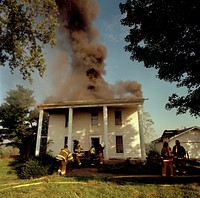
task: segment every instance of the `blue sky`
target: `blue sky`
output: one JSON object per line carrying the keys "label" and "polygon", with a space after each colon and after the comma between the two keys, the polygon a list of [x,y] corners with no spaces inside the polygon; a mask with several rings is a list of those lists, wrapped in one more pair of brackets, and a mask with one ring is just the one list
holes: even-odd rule
{"label": "blue sky", "polygon": [[[148,69],[143,66],[143,63],[134,62],[130,60],[130,53],[124,51],[123,47],[127,44],[126,43],[123,38],[129,33],[126,27],[121,26],[119,21],[121,17],[119,6],[119,2],[126,2],[126,0],[96,0],[100,7],[99,17],[93,22],[100,34],[100,41],[107,49],[106,68],[105,66],[106,73],[104,77],[105,81],[113,85],[116,81],[123,80],[125,81],[130,80],[136,81],[142,85],[142,90],[144,98],[148,98],[144,103],[144,111],[149,112],[154,123],[153,128],[155,129],[155,133],[152,138],[160,137],[165,129],[181,129],[185,127],[200,126],[200,118],[196,119],[188,114],[180,115],[176,116],[176,109],[168,111],[164,108],[169,96],[173,93],[177,93],[181,95],[185,93],[184,89],[176,88],[174,84],[163,81],[156,78],[157,71],[154,69]],[[0,68],[0,102],[2,102],[8,90],[16,88],[16,84],[21,84],[33,90],[35,98],[40,103],[52,90],[47,85],[46,79],[40,79],[37,75],[33,84],[34,85],[29,85],[29,83],[22,80],[20,76],[16,73],[11,75],[8,68]],[[47,60],[47,64],[53,61],[53,56],[57,52],[53,50],[48,51]],[[48,70],[46,75],[49,75]]]}
{"label": "blue sky", "polygon": [[164,107],[167,102],[169,96],[173,93],[177,93],[181,95],[187,92],[184,88],[178,89],[174,84],[159,80],[156,76],[157,72],[155,69],[148,69],[143,66],[143,63],[134,62],[130,60],[130,53],[124,51],[123,47],[127,44],[124,40],[124,36],[127,35],[128,31],[126,27],[121,26],[119,21],[121,17],[120,11],[118,6],[120,2],[126,2],[126,0],[98,0],[100,7],[100,12],[99,19],[96,24],[98,25],[98,29],[100,32],[101,38],[108,51],[107,60],[106,58],[107,68],[106,66],[107,73],[105,77],[105,80],[110,83],[113,83],[118,80],[135,80],[142,85],[142,89],[144,98],[148,98],[144,104],[144,111],[150,113],[151,117],[154,122],[155,136],[153,137],[159,137],[165,129],[174,129],[195,126],[200,126],[200,118],[196,119],[188,114],[180,115],[176,116],[176,110],[167,111]]}

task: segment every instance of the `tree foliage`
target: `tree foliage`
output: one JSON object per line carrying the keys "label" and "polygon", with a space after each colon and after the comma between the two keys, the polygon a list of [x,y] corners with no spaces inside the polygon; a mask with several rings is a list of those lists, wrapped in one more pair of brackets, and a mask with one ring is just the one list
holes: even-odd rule
{"label": "tree foliage", "polygon": [[143,112],[143,121],[142,119],[144,132],[145,143],[149,143],[151,138],[155,135],[155,131],[153,127],[154,123],[152,119],[151,120],[151,115],[147,112]]}
{"label": "tree foliage", "polygon": [[4,139],[7,139],[11,141],[11,145],[15,146],[15,147],[19,148],[21,157],[26,158],[28,158],[31,153],[35,151],[31,149],[35,149],[35,144],[37,129],[38,114],[38,110],[33,107],[35,103],[34,97],[32,96],[33,92],[32,90],[26,89],[22,86],[21,85],[17,85],[17,89],[15,90],[10,90],[7,94],[7,98],[6,96],[5,101],[0,107],[0,116],[1,124],[4,129]]}
{"label": "tree foliage", "polygon": [[121,20],[121,24],[130,28],[129,34],[125,37],[125,41],[129,43],[125,47],[125,51],[131,52],[131,60],[143,61],[146,68],[150,68],[152,67],[158,70],[157,78],[167,81],[171,83],[175,81],[177,88],[184,87],[186,88],[187,92],[184,96],[179,96],[175,93],[170,96],[167,104],[166,105],[166,109],[177,108],[177,114],[185,113],[188,111],[193,116],[200,117],[200,71],[199,73],[200,64],[200,0],[172,0],[168,1],[160,0],[127,0],[127,3],[120,3],[120,8],[121,12],[125,17]]}
{"label": "tree foliage", "polygon": [[56,30],[55,28],[58,24],[57,19],[58,13],[57,6],[54,0],[2,0],[0,3],[0,31],[1,35],[0,40],[0,60],[1,66],[9,66],[13,74],[15,68],[19,69],[20,73],[23,77],[23,79],[28,79],[31,83],[31,75],[34,71],[38,71],[40,76],[43,76],[46,67],[45,58],[45,54],[43,53],[43,49],[46,44],[49,44],[53,47],[55,44],[55,38]]}

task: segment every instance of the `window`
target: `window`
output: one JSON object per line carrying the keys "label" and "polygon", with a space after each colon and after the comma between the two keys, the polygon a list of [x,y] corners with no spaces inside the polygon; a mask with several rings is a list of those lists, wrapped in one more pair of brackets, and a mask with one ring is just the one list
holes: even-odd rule
{"label": "window", "polygon": [[91,115],[91,126],[98,126],[98,112],[92,112]]}
{"label": "window", "polygon": [[116,136],[116,153],[123,153],[123,137],[121,136]]}
{"label": "window", "polygon": [[122,122],[121,111],[115,111],[115,125],[122,125]]}
{"label": "window", "polygon": [[98,137],[91,137],[91,145],[94,145],[96,152],[97,156],[99,154],[99,150],[100,138]]}

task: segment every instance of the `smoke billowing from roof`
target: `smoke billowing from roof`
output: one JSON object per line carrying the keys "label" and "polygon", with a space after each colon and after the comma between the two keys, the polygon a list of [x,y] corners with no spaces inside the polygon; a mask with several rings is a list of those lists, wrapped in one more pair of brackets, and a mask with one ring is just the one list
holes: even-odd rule
{"label": "smoke billowing from roof", "polygon": [[[118,82],[114,85],[110,85],[106,83],[102,76],[105,74],[105,62],[107,51],[105,47],[98,42],[98,32],[92,23],[94,19],[96,19],[99,9],[96,0],[57,0],[57,4],[59,8],[60,15],[59,20],[61,24],[58,34],[58,46],[62,55],[64,55],[64,49],[67,56],[65,61],[65,65],[61,62],[64,58],[57,59],[55,70],[53,73],[54,83],[56,91],[56,100],[73,100],[96,99],[107,99],[128,97],[137,98],[142,98],[141,85],[134,81],[123,82],[123,81]],[[67,43],[67,47],[63,48],[63,43]]]}

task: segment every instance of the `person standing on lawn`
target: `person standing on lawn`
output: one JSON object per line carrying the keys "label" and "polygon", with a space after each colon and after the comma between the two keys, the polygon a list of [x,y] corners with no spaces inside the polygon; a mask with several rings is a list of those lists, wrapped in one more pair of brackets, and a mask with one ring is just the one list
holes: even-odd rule
{"label": "person standing on lawn", "polygon": [[173,148],[172,152],[174,156],[174,162],[176,169],[176,173],[180,173],[178,172],[185,174],[186,172],[186,152],[184,147],[182,146],[181,145],[179,140],[176,140],[175,142],[175,146]]}
{"label": "person standing on lawn", "polygon": [[62,175],[60,176],[66,175],[66,171],[67,165],[69,161],[74,161],[74,159],[71,152],[68,150],[68,146],[66,143],[65,146],[56,157],[56,158],[59,162],[59,164],[58,175]]}
{"label": "person standing on lawn", "polygon": [[171,150],[171,149],[168,144],[169,143],[165,141],[163,144],[163,147],[161,151],[162,167],[162,176],[165,177],[167,176],[167,169],[169,166],[170,176],[173,176],[173,156]]}

